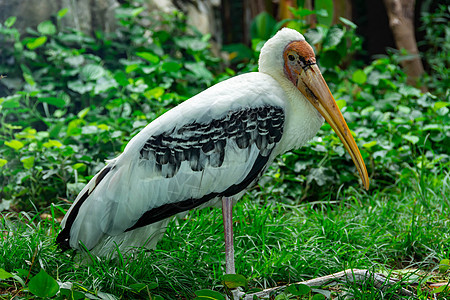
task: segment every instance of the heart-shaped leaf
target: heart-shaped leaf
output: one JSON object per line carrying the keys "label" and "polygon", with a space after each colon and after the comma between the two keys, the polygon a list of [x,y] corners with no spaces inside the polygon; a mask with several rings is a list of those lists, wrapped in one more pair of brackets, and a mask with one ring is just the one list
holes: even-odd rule
{"label": "heart-shaped leaf", "polygon": [[40,297],[54,297],[59,290],[59,286],[55,279],[49,275],[42,269],[38,274],[31,278],[28,285],[29,291],[33,294]]}

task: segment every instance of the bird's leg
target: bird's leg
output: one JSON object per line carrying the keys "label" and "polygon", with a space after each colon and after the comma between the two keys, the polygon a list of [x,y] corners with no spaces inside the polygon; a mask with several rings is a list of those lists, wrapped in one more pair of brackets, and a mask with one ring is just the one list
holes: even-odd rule
{"label": "bird's leg", "polygon": [[226,274],[235,274],[234,248],[233,243],[233,231],[232,214],[232,210],[233,202],[232,197],[223,197],[222,200],[223,222],[224,228],[225,246],[226,268]]}

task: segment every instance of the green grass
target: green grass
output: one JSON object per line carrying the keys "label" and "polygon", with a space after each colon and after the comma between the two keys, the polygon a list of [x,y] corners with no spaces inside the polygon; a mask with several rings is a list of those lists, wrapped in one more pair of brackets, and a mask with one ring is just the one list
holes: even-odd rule
{"label": "green grass", "polygon": [[[436,270],[441,260],[450,257],[450,176],[443,171],[441,175],[428,177],[398,184],[390,189],[379,191],[374,186],[368,193],[357,187],[344,189],[337,195],[332,195],[320,202],[304,202],[297,205],[285,204],[284,199],[274,198],[268,193],[254,189],[235,206],[234,228],[237,272],[248,278],[251,287],[265,288],[327,275],[350,268],[367,269],[388,273],[394,269],[419,269],[432,276],[437,276]],[[57,223],[23,213],[2,214],[0,237],[0,268],[14,274],[22,274],[22,280],[31,269],[30,278],[42,269],[59,281],[76,283],[93,292],[101,291],[125,298],[148,297],[146,293],[139,295],[132,292],[130,286],[137,283],[149,284],[155,281],[159,286],[151,292],[167,299],[194,298],[194,291],[205,288],[223,291],[220,283],[224,270],[224,248],[221,209],[205,209],[191,212],[184,220],[176,220],[170,223],[166,235],[154,251],[136,253],[133,257],[97,260],[90,264],[80,264],[79,259],[67,253],[61,253],[53,243],[59,228]],[[395,291],[383,293],[368,284],[362,288],[349,285],[341,290],[346,289],[358,299],[389,299]],[[21,285],[12,278],[0,282],[1,298],[10,298]],[[31,293],[21,292],[23,298],[32,298]],[[449,273],[439,275],[448,281]]]}
{"label": "green grass", "polygon": [[[0,67],[1,86],[0,91],[0,197],[9,201],[0,205],[0,253],[0,299],[36,297],[31,286],[39,287],[52,278],[76,285],[75,290],[105,298],[100,292],[106,292],[121,298],[149,298],[149,293],[171,299],[192,299],[195,291],[204,288],[223,292],[224,248],[221,210],[212,208],[192,212],[184,219],[171,222],[165,237],[154,251],[142,251],[128,258],[94,260],[91,264],[81,264],[80,259],[59,251],[53,243],[60,227],[56,219],[69,206],[58,199],[63,196],[72,201],[80,189],[98,170],[99,162],[117,156],[132,136],[157,116],[212,84],[238,74],[255,70],[259,50],[249,48],[234,72],[213,55],[208,37],[191,30],[182,14],[157,18],[138,13],[140,4],[126,1],[118,10],[118,34],[87,36],[74,30],[66,30],[46,20],[26,37],[21,37],[13,26],[16,18],[12,17],[0,25],[1,57],[8,58]],[[423,16],[422,24],[426,33],[424,58],[432,71],[423,81],[431,92],[426,94],[406,84],[406,76],[398,64],[404,58],[398,54],[390,54],[366,64],[356,58],[362,49],[361,38],[355,34],[355,27],[321,24],[321,33],[305,24],[302,17],[295,22],[314,43],[323,73],[356,139],[371,176],[371,191],[365,192],[355,182],[354,165],[348,160],[341,142],[326,123],[309,146],[289,153],[275,163],[261,182],[262,189],[253,189],[235,207],[235,243],[237,271],[248,278],[251,287],[265,288],[327,275],[349,268],[366,268],[387,274],[394,270],[420,270],[401,279],[404,284],[416,283],[420,299],[425,299],[429,290],[426,282],[449,281],[449,272],[439,266],[439,262],[449,266],[450,244],[449,234],[450,196],[449,162],[450,120],[446,74],[447,50],[443,33],[448,27],[441,21],[446,15],[446,6],[440,6],[439,10]],[[349,292],[356,299],[395,299],[395,288],[382,293],[369,282],[361,287],[348,284],[333,288],[340,300]],[[255,46],[269,36],[252,36]],[[256,18],[253,25],[266,25],[267,18]],[[230,45],[230,53],[240,50]],[[144,38],[150,31],[153,39]],[[345,184],[335,193],[338,184]],[[66,14],[62,9],[57,18]]]}

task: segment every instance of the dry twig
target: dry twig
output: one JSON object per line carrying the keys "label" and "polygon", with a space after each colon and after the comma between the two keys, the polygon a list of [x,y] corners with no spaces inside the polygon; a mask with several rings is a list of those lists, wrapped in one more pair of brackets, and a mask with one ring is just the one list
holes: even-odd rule
{"label": "dry twig", "polygon": [[[304,284],[310,286],[320,286],[329,285],[333,283],[341,283],[346,282],[351,283],[362,284],[368,280],[372,280],[375,287],[384,291],[395,285],[400,280],[393,278],[389,278],[382,274],[378,273],[374,273],[368,270],[348,269],[347,270],[329,275],[293,284]],[[240,291],[234,294],[236,299],[253,300],[255,295],[258,298],[266,298],[275,291],[280,291],[290,285],[286,285],[284,286],[280,286],[273,288],[250,294],[246,294]],[[405,296],[414,297],[413,293],[406,289],[399,286],[398,292],[399,296]]]}

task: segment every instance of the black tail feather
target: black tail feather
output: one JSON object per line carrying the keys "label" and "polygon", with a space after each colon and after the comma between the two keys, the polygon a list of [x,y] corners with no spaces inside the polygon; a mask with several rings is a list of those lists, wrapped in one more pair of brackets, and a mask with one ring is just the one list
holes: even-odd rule
{"label": "black tail feather", "polygon": [[95,184],[94,188],[90,193],[88,189],[83,195],[76,203],[73,207],[66,221],[65,226],[61,232],[57,235],[56,242],[62,251],[66,251],[71,248],[70,243],[70,232],[73,224],[75,220],[78,215],[80,207],[92,192],[95,188],[107,174],[111,170],[113,169],[113,166],[107,166],[99,173],[95,180]]}

